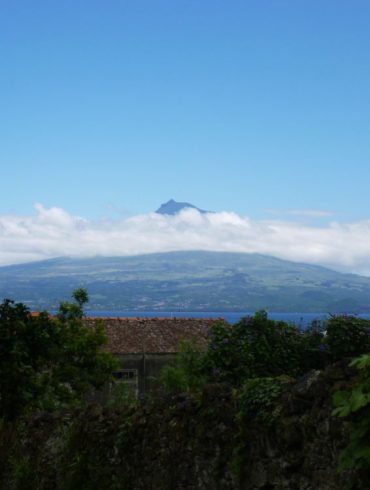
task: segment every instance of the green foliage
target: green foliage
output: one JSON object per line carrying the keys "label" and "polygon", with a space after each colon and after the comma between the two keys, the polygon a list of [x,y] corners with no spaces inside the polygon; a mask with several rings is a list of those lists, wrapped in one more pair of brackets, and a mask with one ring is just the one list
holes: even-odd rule
{"label": "green foliage", "polygon": [[13,458],[10,463],[12,476],[10,484],[10,490],[34,490],[34,484],[33,469],[28,457],[23,456],[19,458]]}
{"label": "green foliage", "polygon": [[354,357],[365,353],[370,352],[370,321],[365,319],[354,317],[356,316],[340,315],[333,316],[327,321],[326,328],[325,345],[327,349],[328,356],[331,361],[336,361],[346,357]]}
{"label": "green foliage", "polygon": [[39,315],[32,315],[25,305],[6,299],[0,306],[0,417],[11,421],[21,414],[34,409],[44,409],[49,410],[80,403],[84,394],[93,387],[99,388],[111,375],[116,363],[111,355],[100,350],[106,341],[103,325],[99,325],[94,329],[86,327],[82,321],[83,312],[82,307],[87,300],[87,293],[83,290],[74,291],[77,303],[62,303],[58,315],[54,318],[44,312]]}
{"label": "green foliage", "polygon": [[38,394],[38,373],[46,368],[44,359],[51,357],[55,347],[54,339],[56,331],[56,325],[50,322],[47,315],[43,313],[37,318],[32,317],[26,307],[21,303],[16,304],[9,300],[5,300],[0,306],[0,417],[14,418],[22,411],[23,407],[29,404]]}
{"label": "green foliage", "polygon": [[302,331],[297,327],[288,323],[269,319],[266,312],[260,311],[252,317],[246,317],[234,325],[221,321],[214,324],[209,334],[209,343],[206,351],[200,351],[189,345],[183,348],[174,365],[165,367],[162,371],[161,378],[161,386],[168,392],[184,392],[199,388],[204,382],[226,382],[235,387],[241,387],[249,378],[274,377],[284,375],[295,377],[303,374],[311,369],[322,369],[328,362],[327,352],[322,348],[324,340],[323,326],[315,321],[308,330]]}
{"label": "green foliage", "polygon": [[333,316],[325,323],[314,322],[304,332],[297,327],[282,321],[276,321],[269,319],[265,311],[261,311],[252,316],[243,318],[232,326],[225,322],[219,322],[213,325],[210,332],[208,348],[205,352],[191,351],[183,351],[177,359],[176,364],[165,368],[162,373],[161,381],[166,391],[188,391],[204,382],[225,382],[240,388],[248,379],[255,378],[275,377],[283,375],[294,377],[300,376],[312,369],[323,369],[331,362],[370,351],[370,321],[351,316]]}
{"label": "green foliage", "polygon": [[138,401],[137,397],[132,388],[125,380],[118,381],[112,381],[109,396],[106,405],[109,407],[118,409],[124,407],[135,407],[138,405]]}
{"label": "green foliage", "polygon": [[64,322],[71,320],[81,319],[84,314],[83,309],[83,305],[89,301],[87,290],[83,288],[73,290],[72,296],[76,303],[66,302],[61,302],[59,306],[58,318]]}
{"label": "green foliage", "polygon": [[282,391],[283,384],[287,381],[287,377],[282,376],[278,378],[268,377],[249,378],[237,392],[237,397],[239,409],[235,418],[238,429],[235,436],[235,444],[230,464],[230,471],[240,479],[246,457],[246,453],[250,444],[249,430],[253,425],[270,427],[279,415],[281,407],[279,401]]}
{"label": "green foliage", "polygon": [[242,380],[245,379],[251,375],[251,366],[253,362],[253,357],[250,351],[248,338],[245,328],[241,327],[242,321],[237,324],[232,326],[224,322],[220,322],[212,326],[210,333],[210,340],[207,352],[204,361],[208,376],[216,381],[225,382],[229,382],[232,384],[241,384]]}
{"label": "green foliage", "polygon": [[80,307],[83,308],[83,305],[89,301],[87,290],[83,288],[78,288],[73,291],[72,295],[75,300]]}
{"label": "green foliage", "polygon": [[205,384],[205,377],[203,372],[204,356],[204,351],[202,350],[194,344],[189,342],[183,342],[180,346],[180,350],[175,360],[172,365],[168,365],[163,368],[159,380],[159,386],[165,393],[177,393],[195,391],[199,390]]}
{"label": "green foliage", "polygon": [[301,343],[302,341],[300,352],[301,352],[300,365],[300,373],[304,374],[313,369],[322,369],[326,367],[328,363],[328,359],[326,347],[324,343],[325,341],[325,324],[314,320],[308,328],[301,333]]}
{"label": "green foliage", "polygon": [[254,420],[268,424],[270,424],[278,414],[278,408],[277,401],[281,394],[283,383],[280,378],[263,377],[261,378],[250,378],[243,386],[240,393],[240,415],[241,419],[248,424],[250,421]]}
{"label": "green foliage", "polygon": [[350,366],[358,369],[359,374],[354,385],[351,390],[345,391],[337,391],[333,397],[333,401],[336,408],[333,411],[333,415],[341,417],[350,417],[351,422],[350,435],[350,443],[341,455],[339,468],[342,470],[349,469],[361,469],[370,470],[370,354],[365,354],[351,361]]}
{"label": "green foliage", "polygon": [[303,374],[314,363],[316,368],[320,360],[319,344],[323,334],[317,329],[312,329],[302,333],[297,327],[281,321],[275,321],[268,318],[266,312],[260,311],[252,317],[245,317],[239,322],[232,326],[224,323],[220,323],[212,327],[210,344],[206,356],[205,363],[211,376],[220,381],[225,381],[237,386],[242,385],[246,379],[254,377],[278,376],[284,374],[292,376]]}

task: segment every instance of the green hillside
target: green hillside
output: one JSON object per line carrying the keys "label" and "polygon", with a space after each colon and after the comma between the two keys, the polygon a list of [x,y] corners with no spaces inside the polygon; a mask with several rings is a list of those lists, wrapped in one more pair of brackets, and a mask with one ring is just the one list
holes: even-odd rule
{"label": "green hillside", "polygon": [[8,297],[25,303],[34,309],[52,309],[57,307],[60,300],[69,297],[72,290],[77,287],[86,287],[90,295],[89,308],[97,310],[177,311],[181,310],[196,311],[243,311],[267,308],[271,311],[328,312],[370,312],[370,278],[336,272],[322,267],[285,261],[273,257],[254,254],[210,252],[195,252],[174,252],[127,257],[61,258],[0,268],[0,298]]}

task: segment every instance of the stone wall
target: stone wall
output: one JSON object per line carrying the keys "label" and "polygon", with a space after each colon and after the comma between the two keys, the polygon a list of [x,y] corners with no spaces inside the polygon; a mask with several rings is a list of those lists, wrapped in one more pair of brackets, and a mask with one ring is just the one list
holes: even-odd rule
{"label": "stone wall", "polygon": [[370,488],[370,475],[366,473],[337,473],[339,454],[348,441],[348,422],[331,416],[333,391],[350,384],[353,375],[346,362],[327,368],[323,373],[315,372],[298,381],[287,384],[281,400],[281,410],[273,424],[249,423],[238,416],[240,407],[232,389],[224,384],[206,385],[200,397],[185,395],[164,396],[146,400],[137,407],[128,406],[115,410],[94,405],[84,410],[77,410],[58,415],[40,414],[29,419],[13,437],[3,429],[0,434],[1,468],[1,488],[5,490],[75,490],[113,489],[119,490],[345,490],[351,481],[353,490],[364,490]]}

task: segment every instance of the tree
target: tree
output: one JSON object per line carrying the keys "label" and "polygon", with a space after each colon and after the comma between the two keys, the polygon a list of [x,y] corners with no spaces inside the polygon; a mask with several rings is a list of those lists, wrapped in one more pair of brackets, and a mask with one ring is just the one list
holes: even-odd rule
{"label": "tree", "polygon": [[89,300],[87,291],[83,288],[73,290],[72,296],[75,300],[75,303],[67,302],[62,302],[60,303],[58,316],[60,320],[64,321],[69,320],[81,319],[84,315],[83,308],[84,304]]}
{"label": "tree", "polygon": [[243,318],[237,323],[232,326],[221,322],[211,328],[209,345],[205,358],[205,365],[214,378],[223,382],[228,382],[235,386],[241,386],[248,378],[263,377],[273,377],[282,375],[299,376],[311,369],[322,368],[324,360],[319,348],[323,338],[323,333],[313,328],[303,332],[297,327],[282,321],[275,321],[268,318],[266,311],[259,311],[253,316]]}
{"label": "tree", "polygon": [[83,322],[83,305],[89,300],[86,290],[80,289],[73,292],[75,303],[61,303],[58,315],[52,318],[46,311],[34,316],[24,304],[5,299],[0,306],[0,417],[11,420],[28,410],[39,409],[53,409],[82,403],[85,394],[90,390],[101,387],[104,383],[111,379],[112,373],[116,367],[116,362],[112,355],[102,350],[106,337],[103,325],[99,325],[95,328],[89,328]]}

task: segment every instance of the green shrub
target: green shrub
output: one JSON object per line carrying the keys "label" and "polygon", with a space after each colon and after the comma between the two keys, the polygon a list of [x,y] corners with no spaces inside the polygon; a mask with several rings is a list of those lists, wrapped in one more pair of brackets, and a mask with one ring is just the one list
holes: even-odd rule
{"label": "green shrub", "polygon": [[130,386],[128,382],[124,380],[119,380],[121,381],[116,381],[111,384],[110,392],[107,401],[106,405],[110,408],[114,408],[118,409],[124,406],[126,407],[130,406],[135,407],[138,405],[138,400],[135,392],[132,386]]}
{"label": "green shrub", "polygon": [[237,385],[252,374],[251,368],[253,361],[253,357],[249,349],[249,343],[246,334],[246,329],[240,327],[240,323],[233,326],[224,322],[219,322],[212,326],[209,337],[210,339],[207,351],[204,360],[204,368],[207,373],[209,380],[219,382],[228,382],[234,385]]}
{"label": "green shrub", "polygon": [[162,369],[158,383],[160,389],[167,393],[177,393],[195,391],[199,391],[206,381],[204,374],[204,351],[194,344],[189,342],[184,342],[180,345],[180,349],[172,365],[167,365]]}
{"label": "green shrub", "polygon": [[235,443],[232,456],[229,467],[233,474],[240,478],[242,474],[246,459],[246,454],[250,444],[250,429],[257,424],[259,426],[269,427],[279,415],[280,411],[279,399],[281,395],[284,379],[268,377],[249,378],[240,389],[237,397],[238,401],[239,409],[236,416],[237,429],[235,437]]}
{"label": "green shrub", "polygon": [[322,369],[326,367],[329,361],[325,344],[325,324],[314,320],[310,326],[302,332],[301,341],[302,341],[301,350],[301,358],[299,363],[300,367],[300,373],[303,374],[313,369]]}
{"label": "green shrub", "polygon": [[35,481],[33,469],[28,457],[22,456],[18,458],[12,458],[10,462],[11,472],[10,490],[34,490]]}
{"label": "green shrub", "polygon": [[354,367],[358,370],[359,374],[355,383],[351,390],[343,391],[338,391],[334,394],[333,401],[336,408],[333,411],[333,415],[341,417],[350,417],[351,422],[350,431],[350,443],[341,455],[339,468],[342,470],[349,469],[361,469],[370,470],[370,354],[365,354],[351,361],[350,366]]}
{"label": "green shrub", "polygon": [[340,315],[333,316],[326,322],[326,333],[324,346],[327,350],[327,354],[330,361],[337,361],[347,357],[353,357],[370,352],[370,321],[365,319],[360,318],[353,316]]}
{"label": "green shrub", "polygon": [[106,341],[105,331],[102,325],[98,325],[95,329],[86,327],[82,321],[83,312],[82,307],[87,298],[87,293],[83,290],[75,290],[74,295],[76,303],[62,303],[57,317],[52,317],[46,312],[33,316],[25,305],[6,299],[0,306],[0,418],[13,420],[23,413],[37,409],[52,410],[81,403],[85,393],[93,387],[100,387],[110,378],[116,362],[112,355],[100,349]]}
{"label": "green shrub", "polygon": [[269,319],[266,312],[262,311],[257,313],[252,317],[245,317],[233,326],[223,323],[216,324],[211,330],[209,347],[205,359],[205,367],[210,377],[216,380],[230,383],[235,386],[241,386],[247,378],[260,377],[272,377],[282,375],[296,376],[302,374],[309,369],[316,368],[322,361],[319,346],[323,334],[317,328],[303,332],[297,327],[281,321],[276,321]]}
{"label": "green shrub", "polygon": [[238,323],[231,325],[225,322],[218,322],[211,327],[208,348],[204,353],[190,347],[182,351],[173,366],[166,367],[162,372],[161,382],[166,391],[173,392],[188,391],[200,386],[202,382],[225,382],[239,388],[250,378],[276,377],[283,375],[298,377],[313,369],[323,369],[331,362],[370,351],[370,321],[351,316],[333,316],[326,322],[313,322],[310,327],[302,331],[297,326],[281,321],[276,321],[269,319],[266,312],[261,311],[252,316],[242,318]]}
{"label": "green shrub", "polygon": [[278,378],[265,377],[261,378],[250,378],[243,386],[240,393],[240,411],[239,416],[244,423],[248,424],[252,421],[257,421],[269,424],[275,419],[278,414],[279,408],[276,402],[279,398],[282,392],[283,381]]}

